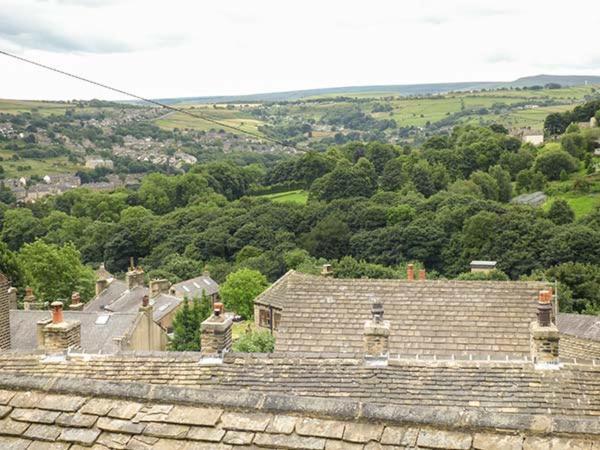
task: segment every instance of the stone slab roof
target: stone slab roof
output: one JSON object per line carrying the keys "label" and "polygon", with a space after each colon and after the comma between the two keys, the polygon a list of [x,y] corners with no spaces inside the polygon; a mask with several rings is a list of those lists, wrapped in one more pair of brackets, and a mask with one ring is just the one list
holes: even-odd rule
{"label": "stone slab roof", "polygon": [[600,316],[585,315],[577,314],[559,313],[557,319],[557,325],[561,333],[570,335],[584,339],[600,342]]}
{"label": "stone slab roof", "polygon": [[116,279],[112,279],[106,289],[105,289],[93,299],[85,304],[84,308],[88,311],[96,311],[94,312],[104,311],[105,307],[120,298],[127,290],[127,286],[125,282]]}
{"label": "stone slab roof", "polygon": [[576,426],[568,420],[543,416],[536,422],[520,418],[523,429],[503,425],[502,431],[495,430],[489,417],[443,410],[434,424],[429,423],[420,408],[390,410],[374,404],[339,400],[323,402],[316,399],[305,401],[278,395],[240,394],[225,391],[211,392],[169,387],[155,387],[102,382],[89,383],[55,378],[6,377],[0,380],[0,445],[6,449],[79,449],[91,446],[95,449],[228,450],[245,448],[260,449],[270,448],[324,450],[367,450],[416,448],[427,449],[512,449],[573,448],[591,450],[600,444],[600,437],[585,420]]}
{"label": "stone slab roof", "polygon": [[288,286],[288,281],[291,279],[302,275],[294,271],[289,271],[274,283],[254,300],[254,303],[268,306],[272,306],[279,309],[283,309],[286,302],[286,294]]}
{"label": "stone slab roof", "polygon": [[[113,314],[79,311],[64,311],[65,321],[77,320],[81,322],[81,349],[87,353],[114,353],[120,350],[113,339],[122,337],[128,333],[134,325],[138,315],[137,313],[111,313]],[[11,349],[21,351],[32,351],[37,349],[36,326],[38,321],[50,318],[52,314],[48,311],[38,310],[10,310],[11,339]],[[105,320],[98,320],[100,316],[108,318]]]}
{"label": "stone slab roof", "polygon": [[197,277],[177,283],[171,286],[171,292],[174,292],[177,296],[182,298],[185,297],[192,299],[196,297],[201,298],[203,290],[208,297],[219,292],[219,286],[213,279],[206,275],[202,275]]}
{"label": "stone slab roof", "polygon": [[198,353],[157,352],[99,356],[71,357],[63,360],[32,354],[28,355],[9,353],[0,354],[0,380],[13,375],[21,377],[51,377],[70,382],[89,382],[92,386],[99,381],[127,384],[132,391],[136,382],[146,386],[177,386],[192,391],[226,391],[243,397],[248,394],[288,396],[298,399],[320,398],[322,403],[342,399],[355,402],[372,403],[407,411],[422,407],[431,414],[431,421],[445,409],[499,417],[505,415],[512,418],[542,416],[563,417],[597,421],[600,414],[600,364],[565,364],[558,370],[537,370],[531,363],[503,361],[428,361],[392,359],[387,367],[372,367],[357,359],[344,359],[301,358],[288,355],[267,355],[227,354],[222,363],[201,360]]}
{"label": "stone slab roof", "polygon": [[160,294],[152,299],[149,300],[153,307],[153,317],[154,321],[158,322],[159,321],[179,306],[183,299],[172,295],[164,294]]}
{"label": "stone slab roof", "polygon": [[267,304],[271,301],[284,309],[276,343],[276,351],[320,354],[355,355],[363,352],[363,329],[365,321],[371,318],[371,304],[374,298],[382,301],[385,311],[384,318],[390,322],[390,353],[430,355],[485,355],[496,354],[518,359],[530,354],[530,342],[529,324],[535,319],[538,293],[546,284],[535,282],[449,281],[443,280],[419,281],[360,279],[333,279],[290,272],[267,294],[256,299],[258,303]]}

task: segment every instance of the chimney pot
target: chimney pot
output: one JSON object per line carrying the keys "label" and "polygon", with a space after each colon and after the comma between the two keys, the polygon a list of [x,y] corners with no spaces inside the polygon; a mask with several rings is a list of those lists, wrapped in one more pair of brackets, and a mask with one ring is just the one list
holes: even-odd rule
{"label": "chimney pot", "polygon": [[541,290],[543,291],[539,291],[538,302],[538,307],[537,316],[539,325],[543,327],[549,327],[551,324],[551,314],[552,308],[551,301],[552,295],[550,291],[546,290]]}
{"label": "chimney pot", "polygon": [[419,272],[419,280],[422,281],[426,280],[426,270],[424,269],[420,269]]}
{"label": "chimney pot", "polygon": [[325,277],[329,277],[333,275],[333,269],[331,264],[325,264],[322,266],[321,275]]}
{"label": "chimney pot", "polygon": [[414,265],[412,264],[408,264],[407,267],[407,280],[409,281],[413,281],[414,279]]}
{"label": "chimney pot", "polygon": [[81,298],[79,292],[73,292],[72,296],[71,297],[71,303],[76,305],[80,303],[81,302]]}
{"label": "chimney pot", "polygon": [[215,302],[213,306],[213,312],[215,317],[220,317],[224,312],[224,307],[223,303],[219,302]]}
{"label": "chimney pot", "polygon": [[64,320],[63,307],[63,303],[59,301],[56,301],[51,303],[51,307],[53,308],[52,315],[52,323],[57,324],[62,323]]}
{"label": "chimney pot", "polygon": [[142,299],[142,306],[144,307],[148,307],[149,303],[149,297],[148,295],[144,295]]}
{"label": "chimney pot", "polygon": [[384,310],[383,303],[377,299],[373,299],[371,311],[372,315],[373,321],[378,323],[382,322],[384,313]]}

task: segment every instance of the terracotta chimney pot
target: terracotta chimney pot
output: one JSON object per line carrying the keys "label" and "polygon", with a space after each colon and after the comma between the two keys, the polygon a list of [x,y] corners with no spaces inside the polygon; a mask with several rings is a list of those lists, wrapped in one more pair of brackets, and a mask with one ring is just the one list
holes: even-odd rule
{"label": "terracotta chimney pot", "polygon": [[426,280],[426,270],[424,269],[420,269],[419,272],[419,280],[422,281]]}
{"label": "terracotta chimney pot", "polygon": [[414,265],[412,264],[408,264],[407,267],[407,280],[409,281],[413,281],[414,279]]}
{"label": "terracotta chimney pot", "polygon": [[52,315],[52,323],[57,324],[62,323],[64,320],[63,307],[63,303],[58,301],[56,301],[51,303],[51,307],[53,308]]}

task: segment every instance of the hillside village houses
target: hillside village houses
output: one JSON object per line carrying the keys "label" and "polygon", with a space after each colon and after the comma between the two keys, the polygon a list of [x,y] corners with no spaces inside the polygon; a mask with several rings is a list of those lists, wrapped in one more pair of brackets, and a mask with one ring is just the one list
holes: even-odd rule
{"label": "hillside village houses", "polygon": [[[556,314],[556,292],[545,282],[427,280],[425,270],[416,275],[410,265],[406,280],[336,279],[328,266],[320,277],[290,271],[257,299],[257,305],[280,306],[274,354],[245,354],[232,352],[232,318],[219,302],[200,329],[202,352],[194,353],[120,351],[102,356],[68,351],[83,345],[85,330],[78,318],[54,303],[45,320],[30,324],[45,346],[34,349],[14,349],[12,329],[7,280],[2,279],[0,295],[0,361],[1,443],[12,448],[42,448],[49,443],[60,449],[74,444],[97,448],[216,449],[250,448],[325,449],[555,449],[572,448],[592,450],[600,445],[600,367],[597,350],[600,345],[596,318]],[[159,283],[148,288],[139,307],[143,315],[153,307],[150,296],[174,295]],[[131,266],[127,280],[128,290],[142,293],[141,269]],[[105,271],[99,270],[99,293],[122,287]],[[486,270],[480,263],[473,269]]]}
{"label": "hillside village houses", "polygon": [[203,291],[213,303],[218,299],[218,284],[205,273],[196,278],[172,285],[165,280],[152,280],[149,287],[143,285],[144,271],[137,267],[133,267],[128,271],[124,282],[115,278],[101,266],[97,272],[96,295],[90,302],[83,304],[77,291],[72,294],[70,305],[66,309],[61,302],[43,302],[38,300],[31,289],[27,287],[23,300],[23,310],[18,310],[16,290],[8,286],[8,280],[0,277],[0,289],[6,289],[6,297],[9,305],[10,327],[12,339],[11,349],[22,351],[30,351],[42,349],[46,346],[45,327],[53,323],[62,323],[57,317],[66,323],[78,323],[78,350],[86,353],[110,354],[132,350],[150,350],[165,351],[167,346],[167,334],[172,331],[172,320],[185,298],[200,298]]}

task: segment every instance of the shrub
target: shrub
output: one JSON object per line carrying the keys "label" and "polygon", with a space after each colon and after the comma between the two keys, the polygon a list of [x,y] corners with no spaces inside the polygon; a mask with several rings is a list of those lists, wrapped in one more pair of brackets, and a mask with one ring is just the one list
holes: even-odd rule
{"label": "shrub", "polygon": [[254,331],[245,333],[237,340],[232,344],[232,350],[236,352],[255,353],[270,353],[274,351],[275,339],[270,333],[269,331],[264,331]]}

